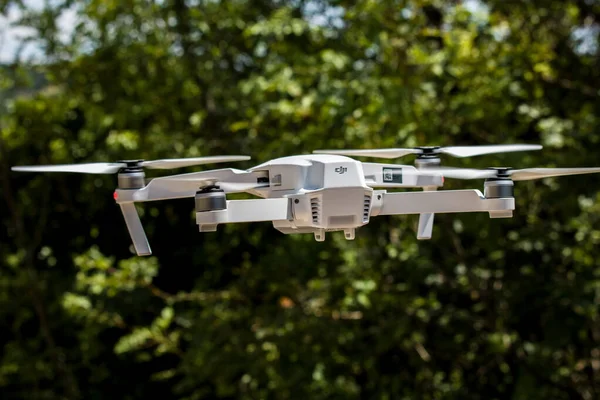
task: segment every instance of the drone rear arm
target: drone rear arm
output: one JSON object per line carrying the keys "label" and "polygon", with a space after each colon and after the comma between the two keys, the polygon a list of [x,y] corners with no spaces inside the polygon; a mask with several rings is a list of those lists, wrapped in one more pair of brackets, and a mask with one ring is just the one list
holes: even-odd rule
{"label": "drone rear arm", "polygon": [[196,221],[201,232],[215,231],[218,224],[227,223],[255,222],[287,220],[291,218],[290,198],[273,198],[271,199],[233,200],[226,200],[227,209],[212,211],[196,212]]}
{"label": "drone rear arm", "polygon": [[442,213],[485,212],[489,212],[491,218],[495,218],[512,217],[512,211],[515,207],[515,203],[514,198],[485,198],[479,190],[472,189],[468,190],[458,190],[422,192],[404,192],[382,193],[381,198],[378,202],[373,204],[372,216],[381,215],[398,215],[409,214]]}
{"label": "drone rear arm", "polygon": [[257,172],[250,172],[228,168],[219,170],[207,171],[156,178],[152,179],[146,186],[138,189],[117,189],[117,195],[116,200],[118,203],[125,202],[142,202],[194,197],[195,193],[202,187],[211,184],[211,182],[220,182],[224,181],[230,184],[241,185],[241,190],[226,190],[230,193],[235,192],[244,192],[246,188],[242,185],[246,185],[256,184],[258,179],[262,177],[261,173]]}

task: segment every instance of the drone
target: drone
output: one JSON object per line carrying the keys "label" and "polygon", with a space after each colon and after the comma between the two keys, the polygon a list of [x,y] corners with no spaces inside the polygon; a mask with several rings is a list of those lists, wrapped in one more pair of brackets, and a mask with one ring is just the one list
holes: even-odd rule
{"label": "drone", "polygon": [[[158,177],[146,182],[144,169],[169,169],[207,164],[250,160],[248,156],[219,156],[146,161],[142,160],[125,160],[113,163],[98,163],[34,166],[16,166],[11,170],[30,172],[67,172],[97,174],[117,174],[117,186],[113,196],[121,210],[136,253],[140,256],[149,256],[152,252],[136,208],[135,203],[184,198],[194,198],[196,222],[200,232],[214,232],[220,224],[268,221],[283,234],[313,234],[316,241],[325,241],[326,232],[342,231],[346,240],[354,240],[356,229],[369,223],[372,217],[391,215],[419,215],[417,238],[421,240],[431,239],[435,213],[448,213],[487,212],[490,218],[511,218],[515,209],[514,182],[559,176],[598,173],[600,168],[536,168],[520,169],[504,168],[472,169],[442,167],[440,156],[466,157],[497,153],[540,150],[543,146],[528,144],[433,147],[350,150],[317,150],[310,154],[280,157],[247,169],[224,168]],[[455,190],[441,190],[445,178],[464,179],[484,179],[483,193],[478,189]],[[351,157],[399,158],[416,154],[415,165],[361,162]],[[229,193],[248,193],[258,198],[240,200],[226,199]],[[403,189],[418,188],[422,191],[388,191],[387,189]]]}

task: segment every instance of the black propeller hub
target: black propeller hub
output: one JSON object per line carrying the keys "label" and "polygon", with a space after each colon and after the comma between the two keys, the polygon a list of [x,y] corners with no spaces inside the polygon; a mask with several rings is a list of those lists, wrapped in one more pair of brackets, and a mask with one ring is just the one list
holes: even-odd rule
{"label": "black propeller hub", "polygon": [[116,162],[121,163],[127,164],[126,165],[126,167],[122,168],[121,172],[137,172],[141,171],[143,167],[142,167],[141,163],[145,160],[141,159],[137,159],[139,160],[120,160]]}
{"label": "black propeller hub", "polygon": [[223,190],[217,185],[211,184],[213,185],[208,185],[201,188],[196,192],[199,193],[209,193],[220,192],[224,192],[224,190]]}
{"label": "black propeller hub", "polygon": [[120,160],[116,162],[128,164],[126,165],[129,167],[140,166],[141,162],[145,161],[142,159],[136,159],[134,160]]}
{"label": "black propeller hub", "polygon": [[421,150],[425,153],[429,152],[433,152],[440,149],[440,146],[418,146],[414,148],[420,150]]}
{"label": "black propeller hub", "polygon": [[509,172],[513,169],[509,167],[489,167],[488,169],[497,171],[496,172],[496,178],[490,178],[493,179],[510,179],[510,175]]}
{"label": "black propeller hub", "polygon": [[421,151],[420,152],[417,156],[417,159],[422,159],[437,158],[440,153],[439,148],[440,150],[440,146],[420,146],[414,148]]}

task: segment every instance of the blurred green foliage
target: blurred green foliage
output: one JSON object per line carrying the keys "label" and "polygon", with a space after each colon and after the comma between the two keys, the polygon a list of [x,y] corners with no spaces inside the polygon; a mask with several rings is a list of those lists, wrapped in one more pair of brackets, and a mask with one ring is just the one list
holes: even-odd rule
{"label": "blurred green foliage", "polygon": [[[254,159],[235,166],[242,168],[283,155],[301,154],[320,148],[479,144],[523,142],[544,144],[543,152],[487,156],[459,162],[447,159],[446,166],[593,166],[599,161],[600,74],[598,41],[600,2],[579,0],[514,2],[413,0],[384,1],[304,0],[157,1],[125,0],[55,1],[38,8],[19,1],[3,0],[0,10],[17,12],[44,56],[40,63],[20,57],[0,71],[0,208],[2,229],[0,233],[0,398],[5,399],[136,399],[151,396],[185,399],[586,399],[600,399],[600,178],[593,176],[550,179],[516,185],[517,207],[513,220],[490,220],[487,214],[437,215],[432,241],[415,240],[415,217],[376,218],[350,242],[333,233],[321,244],[308,235],[284,236],[265,223],[220,227],[217,233],[198,234],[190,199],[146,204],[139,210],[155,254],[148,258],[132,257],[126,228],[111,195],[115,182],[113,176],[12,174],[10,165],[103,161],[243,153]],[[446,182],[448,188],[473,187],[481,182]]]}

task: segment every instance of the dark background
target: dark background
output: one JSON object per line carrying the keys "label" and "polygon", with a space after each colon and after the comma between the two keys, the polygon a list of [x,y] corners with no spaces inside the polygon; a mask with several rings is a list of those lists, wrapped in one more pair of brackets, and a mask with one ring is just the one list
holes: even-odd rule
{"label": "dark background", "polygon": [[[489,219],[487,214],[437,215],[432,241],[417,241],[415,216],[379,217],[358,231],[354,242],[333,233],[321,244],[310,235],[284,236],[267,223],[220,226],[218,233],[198,233],[191,199],[144,204],[139,210],[154,253],[152,257],[134,257],[122,215],[112,199],[116,176],[99,175],[14,173],[9,166],[233,154],[250,154],[254,160],[230,165],[244,169],[279,156],[307,153],[319,148],[355,148],[516,143],[541,143],[544,151],[444,160],[445,164],[466,167],[600,166],[598,28],[600,2],[593,0],[539,1],[401,1],[135,0],[24,2],[3,0],[0,10],[28,32],[30,42],[0,67],[0,399],[140,399],[154,396],[182,399],[600,399],[600,256],[599,177],[591,175],[515,183],[517,208],[512,219]],[[483,188],[483,181],[448,181],[446,188]],[[397,161],[412,165],[412,156]]]}

